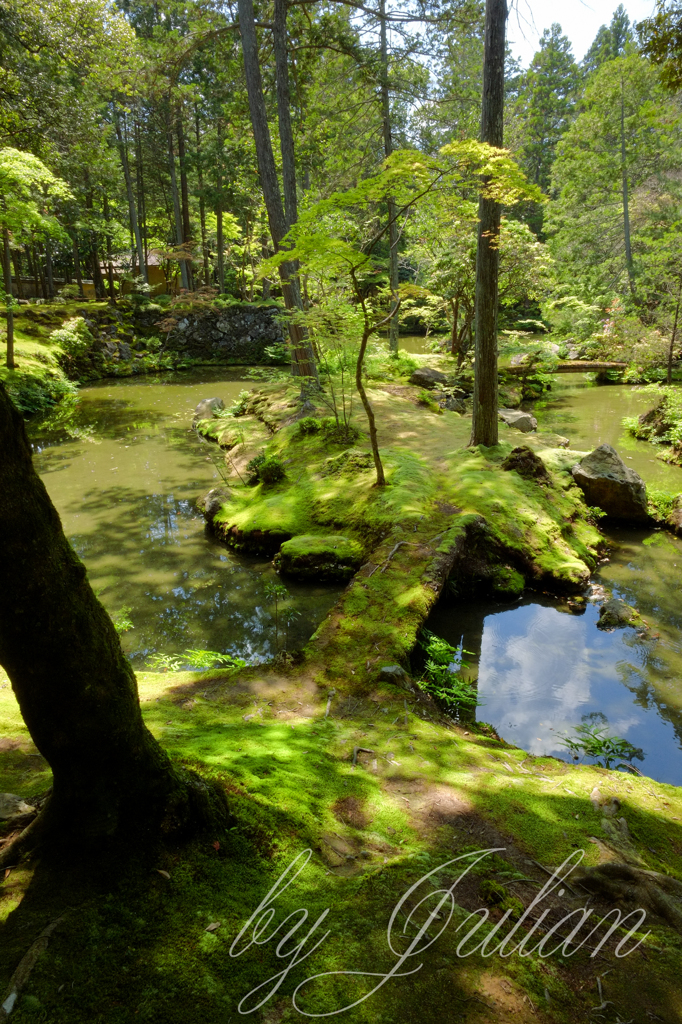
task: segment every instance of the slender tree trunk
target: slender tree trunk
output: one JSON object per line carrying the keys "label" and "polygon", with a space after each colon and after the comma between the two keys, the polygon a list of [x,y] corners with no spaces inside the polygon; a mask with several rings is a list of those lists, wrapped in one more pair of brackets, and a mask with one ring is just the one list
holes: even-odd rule
{"label": "slender tree trunk", "polygon": [[682,276],[680,276],[674,319],[673,327],[668,355],[667,370],[667,384],[672,385],[672,367],[674,348],[677,332],[680,307],[682,296]]}
{"label": "slender tree trunk", "polygon": [[297,220],[297,191],[294,142],[290,109],[290,93],[288,63],[287,30],[287,0],[274,0],[273,40],[276,68],[278,120],[281,155],[286,227],[287,231]]}
{"label": "slender tree trunk", "polygon": [[3,266],[4,288],[6,295],[6,366],[10,369],[15,368],[14,353],[14,327],[13,304],[12,277],[9,238],[9,230],[4,226],[3,231]]}
{"label": "slender tree trunk", "polygon": [[[498,397],[497,342],[499,253],[499,239],[501,208],[497,202],[482,195],[479,201],[479,216],[476,271],[475,313],[476,323],[476,356],[471,445],[492,446],[498,444]],[[481,135],[482,141],[497,147],[503,146],[505,33],[507,13],[506,0],[486,0],[484,67]]]}
{"label": "slender tree trunk", "polygon": [[30,273],[33,278],[34,286],[35,298],[38,298],[40,293],[40,282],[38,268],[38,263],[35,244],[33,244],[30,250],[32,254],[30,261]]}
{"label": "slender tree trunk", "polygon": [[[112,233],[110,229],[106,231],[107,252],[106,256],[107,262],[107,270],[110,304],[116,305],[113,268],[111,248],[112,248]],[[111,221],[108,200],[105,193],[103,196],[103,213],[108,229]]]}
{"label": "slender tree trunk", "polygon": [[[181,113],[179,109],[176,120],[177,127],[178,149],[178,158],[180,173],[180,187],[181,197],[183,242],[189,254],[192,238],[188,190],[187,166],[184,127]],[[186,260],[188,284],[190,290],[194,290],[193,272],[191,262]]]}
{"label": "slender tree trunk", "polygon": [[628,188],[627,155],[625,136],[624,83],[621,75],[620,131],[621,166],[622,186],[623,220],[625,253],[629,287],[631,294],[635,299],[635,279],[633,259],[632,254]]}
{"label": "slender tree trunk", "polygon": [[14,250],[12,257],[14,265],[14,270],[17,289],[17,299],[23,299],[24,297],[21,273],[22,272],[21,255],[18,250]]}
{"label": "slender tree trunk", "polygon": [[385,486],[386,481],[378,443],[378,436],[373,408],[366,393],[362,379],[363,364],[368,340],[374,330],[366,325],[362,337],[356,364],[356,388],[359,394],[368,420],[370,439],[377,480],[377,486]]}
{"label": "slender tree trunk", "polygon": [[139,217],[143,257],[144,255],[143,263],[146,268],[148,264],[148,241],[146,215],[145,188],[144,187],[144,165],[143,156],[142,135],[139,122],[136,116],[135,123],[136,151],[136,164],[137,206]]}
{"label": "slender tree trunk", "polygon": [[[389,196],[387,203],[388,207],[389,229],[388,235],[389,245],[389,284],[391,292],[390,304],[391,316],[389,323],[389,348],[392,353],[397,353],[399,346],[399,330],[398,299],[399,279],[398,256],[398,230],[395,201]],[[385,158],[389,157],[393,151],[392,130],[390,110],[386,13],[385,0],[380,0],[380,36],[381,58],[381,95],[382,121]]]}
{"label": "slender tree trunk", "polygon": [[80,264],[80,258],[77,240],[76,240],[75,236],[72,240],[73,246],[73,255],[74,271],[79,291],[79,297],[84,298],[84,292]]}
{"label": "slender tree trunk", "polygon": [[47,297],[51,302],[54,298],[54,289],[53,266],[51,246],[51,242],[48,237],[45,242],[45,271],[47,287]]}
{"label": "slender tree trunk", "polygon": [[458,338],[458,322],[459,302],[459,298],[454,299],[449,299],[452,311],[453,319],[451,334],[451,354],[456,354],[458,345],[457,346]]}
{"label": "slender tree trunk", "polygon": [[140,272],[146,284],[148,281],[147,268],[137,214],[126,144],[123,134],[118,108],[114,102],[113,107],[114,120],[120,158],[124,175],[129,211],[129,222],[131,235],[134,240]]}
{"label": "slender tree trunk", "polygon": [[42,297],[44,300],[48,300],[48,292],[43,265],[43,259],[42,248],[39,243],[34,250],[37,254],[37,263]]}
{"label": "slender tree trunk", "polygon": [[[183,233],[182,214],[177,179],[171,122],[169,116],[167,137],[168,143],[168,162],[170,175],[176,242],[177,247],[184,251],[183,242]],[[182,289],[189,290],[189,275],[186,259],[179,259]]]}
{"label": "slender tree trunk", "polygon": [[205,287],[210,287],[210,275],[206,225],[206,219],[204,189],[201,146],[200,123],[198,109],[195,106],[195,125],[197,160],[197,166],[199,190],[200,223],[204,280]]}
{"label": "slender tree trunk", "polygon": [[222,204],[219,200],[216,213],[217,223],[217,265],[218,287],[221,294],[225,292],[224,257],[223,220]]}
{"label": "slender tree trunk", "polygon": [[0,530],[4,539],[0,553],[0,661],[9,677],[23,717],[34,742],[53,770],[51,799],[41,813],[40,827],[31,831],[65,837],[79,845],[86,841],[96,853],[110,839],[125,839],[144,844],[195,820],[212,807],[212,794],[199,780],[176,767],[142,722],[134,673],[122,650],[116,629],[88,583],[86,569],[65,538],[58,515],[34,467],[22,419],[0,384]]}
{"label": "slender tree trunk", "polygon": [[[287,230],[286,219],[280,192],[264,100],[258,52],[253,4],[252,0],[238,0],[239,20],[248,97],[259,171],[272,239],[276,252],[282,248],[282,242]],[[293,375],[317,379],[317,371],[312,346],[299,325],[290,320],[288,325],[291,345]],[[302,309],[302,304],[295,266],[288,262],[280,264],[279,271],[285,305],[288,310]]]}

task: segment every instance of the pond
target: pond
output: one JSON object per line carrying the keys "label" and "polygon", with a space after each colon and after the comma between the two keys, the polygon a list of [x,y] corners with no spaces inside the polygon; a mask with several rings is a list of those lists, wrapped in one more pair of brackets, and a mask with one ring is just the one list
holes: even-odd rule
{"label": "pond", "polygon": [[181,657],[185,650],[197,648],[230,653],[255,661],[269,657],[284,646],[293,649],[305,643],[335,601],[340,588],[286,583],[291,596],[280,610],[278,630],[275,626],[274,609],[264,590],[268,581],[279,580],[269,561],[235,553],[213,537],[195,506],[196,497],[222,483],[214,461],[191,428],[193,409],[202,398],[219,396],[228,408],[243,388],[254,387],[239,370],[204,368],[181,373],[103,381],[80,390],[76,408],[31,428],[35,464],[61,516],[67,536],[88,569],[89,580],[112,616],[124,611],[134,627],[122,634],[122,646],[137,668],[143,668],[155,652]]}
{"label": "pond", "polygon": [[[480,706],[476,717],[492,724],[503,738],[534,754],[549,754],[570,759],[561,737],[583,723],[607,724],[609,734],[623,737],[644,752],[644,760],[634,760],[635,767],[660,781],[682,785],[682,542],[663,530],[612,528],[604,530],[611,547],[608,560],[593,577],[594,597],[579,615],[566,602],[531,593],[512,605],[487,602],[461,604],[440,602],[426,626],[454,646],[470,651],[468,677],[477,680]],[[635,415],[652,406],[652,398],[624,385],[597,387],[579,375],[555,375],[552,393],[534,406],[539,430],[554,431],[570,438],[572,448],[589,451],[599,443],[611,443],[649,485],[676,493],[682,491],[682,470],[654,459],[651,446],[628,437],[621,427],[622,416]],[[651,629],[645,634],[630,628],[607,632],[597,629],[601,586],[637,608]]]}

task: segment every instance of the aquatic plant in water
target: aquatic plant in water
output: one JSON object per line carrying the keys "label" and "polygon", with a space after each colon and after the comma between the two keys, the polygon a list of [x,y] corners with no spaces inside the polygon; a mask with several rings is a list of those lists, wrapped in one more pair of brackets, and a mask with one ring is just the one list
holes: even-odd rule
{"label": "aquatic plant in water", "polygon": [[419,682],[420,688],[435,698],[444,705],[448,713],[458,717],[463,713],[471,713],[482,704],[478,696],[475,682],[465,679],[461,671],[469,666],[461,657],[470,652],[454,648],[444,640],[425,629],[420,644],[426,656],[423,678]]}
{"label": "aquatic plant in water", "polygon": [[609,734],[607,717],[598,711],[582,717],[582,724],[573,728],[572,733],[565,734],[562,739],[562,746],[572,752],[575,761],[584,756],[593,757],[599,766],[610,770],[621,761],[631,765],[634,759],[643,760],[645,756],[642,749],[636,747],[624,738]]}

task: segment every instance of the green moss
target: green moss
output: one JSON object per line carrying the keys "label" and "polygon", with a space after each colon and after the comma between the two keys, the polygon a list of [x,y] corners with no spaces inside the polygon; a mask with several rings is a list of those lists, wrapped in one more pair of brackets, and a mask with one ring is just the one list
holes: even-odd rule
{"label": "green moss", "polygon": [[300,535],[282,544],[279,552],[275,558],[275,565],[281,572],[303,579],[311,578],[321,580],[348,580],[361,563],[363,555],[362,545],[356,541],[338,534],[328,536],[318,535]]}

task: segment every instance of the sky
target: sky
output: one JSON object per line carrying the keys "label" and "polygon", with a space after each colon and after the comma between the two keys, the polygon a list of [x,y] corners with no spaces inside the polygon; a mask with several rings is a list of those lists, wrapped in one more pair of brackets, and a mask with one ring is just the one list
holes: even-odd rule
{"label": "sky", "polygon": [[[527,67],[538,46],[538,40],[544,28],[549,28],[553,22],[559,22],[564,34],[570,39],[576,60],[581,60],[591,44],[600,26],[610,22],[619,0],[539,0],[514,0],[508,23],[507,36],[512,54],[522,60],[522,67]],[[655,7],[655,0],[622,0],[631,21],[640,21],[652,14]]]}

